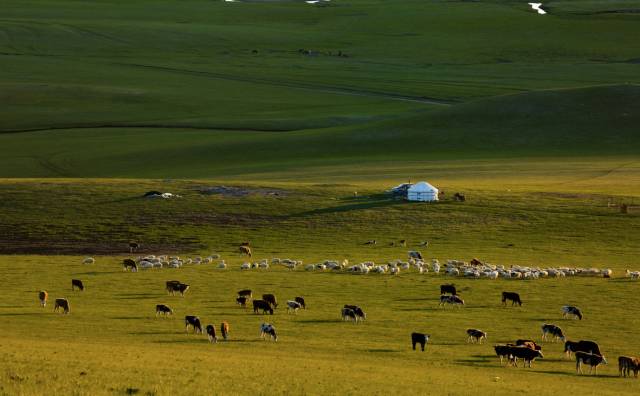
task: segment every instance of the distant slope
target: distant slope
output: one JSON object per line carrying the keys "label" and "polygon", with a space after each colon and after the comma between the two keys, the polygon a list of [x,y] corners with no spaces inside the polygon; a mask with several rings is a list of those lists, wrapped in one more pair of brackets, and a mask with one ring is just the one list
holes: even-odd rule
{"label": "distant slope", "polygon": [[477,158],[485,159],[528,156],[541,157],[573,155],[638,155],[640,151],[640,135],[636,132],[640,121],[640,85],[616,85],[563,90],[541,91],[498,97],[425,111],[408,117],[340,127],[284,132],[233,131],[198,129],[117,128],[81,129],[0,134],[0,177],[76,176],[91,177],[178,177],[195,178],[267,172],[278,172],[320,165],[345,165],[374,163],[381,160],[398,162]]}

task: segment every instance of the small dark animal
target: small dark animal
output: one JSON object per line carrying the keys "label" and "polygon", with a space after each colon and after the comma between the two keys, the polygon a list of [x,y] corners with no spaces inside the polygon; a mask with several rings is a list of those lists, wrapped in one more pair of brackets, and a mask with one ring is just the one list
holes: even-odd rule
{"label": "small dark animal", "polygon": [[467,342],[476,343],[476,342],[480,344],[481,344],[483,339],[487,339],[487,333],[483,331],[476,329],[467,329],[466,333],[467,333],[468,337],[467,338]]}
{"label": "small dark animal", "polygon": [[440,301],[439,306],[445,306],[445,304],[449,304],[454,305],[459,307],[464,305],[464,300],[458,296],[456,295],[441,295],[440,297]]}
{"label": "small dark animal", "polygon": [[156,316],[161,315],[167,316],[168,315],[173,315],[173,311],[172,310],[169,306],[162,304],[157,304],[156,307]]}
{"label": "small dark animal", "polygon": [[469,264],[473,266],[479,266],[483,265],[483,262],[482,262],[476,258],[474,258],[470,260]]}
{"label": "small dark animal", "polygon": [[618,358],[619,368],[619,375],[626,377],[631,375],[631,371],[635,372],[634,373],[634,377],[637,378],[638,376],[638,371],[640,371],[640,359],[636,357],[626,356],[621,356]]}
{"label": "small dark animal", "polygon": [[421,348],[421,352],[422,350],[424,353],[426,343],[427,343],[430,337],[430,335],[415,332],[411,334],[412,346],[412,347],[415,352],[416,348],[416,344],[420,344]]}
{"label": "small dark animal", "polygon": [[512,306],[516,304],[520,306],[522,305],[522,302],[518,293],[512,292],[502,292],[502,302],[506,307],[507,301],[511,301],[512,302]]}
{"label": "small dark animal", "polygon": [[75,288],[79,289],[80,291],[84,291],[84,286],[82,281],[77,279],[72,279],[72,290],[75,290]]}
{"label": "small dark animal", "polygon": [[239,249],[240,254],[242,254],[246,255],[250,257],[252,256],[252,252],[250,247],[248,246],[240,246]]}
{"label": "small dark animal", "polygon": [[366,313],[364,312],[360,306],[354,305],[344,305],[344,308],[353,310],[360,321],[361,320],[366,320]]}
{"label": "small dark animal", "polygon": [[377,241],[375,240],[370,240],[366,242],[365,241],[365,245],[373,245],[377,244]]}
{"label": "small dark animal", "polygon": [[253,309],[255,314],[258,314],[261,309],[265,315],[268,311],[272,316],[274,311],[272,305],[267,302],[263,300],[254,300],[253,303]]}
{"label": "small dark animal", "polygon": [[527,347],[523,346],[517,346],[513,347],[510,347],[509,353],[513,358],[514,364],[517,368],[517,359],[523,359],[525,363],[524,367],[528,366],[531,367],[532,361],[538,358],[543,358],[543,355],[541,351],[531,349]]}
{"label": "small dark animal", "polygon": [[596,342],[587,340],[582,340],[577,342],[567,341],[565,342],[564,351],[569,357],[572,352],[583,352],[592,353],[598,355],[602,355],[598,345]]}
{"label": "small dark animal", "polygon": [[575,352],[576,364],[576,370],[578,374],[582,374],[581,364],[585,364],[590,366],[589,375],[595,368],[595,375],[597,375],[597,366],[602,363],[607,364],[605,357],[599,354],[578,351]]}
{"label": "small dark animal", "polygon": [[[136,252],[139,249],[140,245],[139,243],[135,242],[131,242],[129,243],[130,253]],[[158,194],[156,195],[162,195],[160,194],[162,193]]]}
{"label": "small dark animal", "polygon": [[358,317],[353,309],[347,308],[343,308],[341,311],[341,316],[343,321],[348,320],[353,320],[357,325]]}
{"label": "small dark animal", "polygon": [[206,326],[206,332],[210,343],[217,343],[217,337],[215,327],[212,325],[210,324]]}
{"label": "small dark animal", "polygon": [[138,272],[136,271],[138,270],[136,262],[132,259],[124,259],[123,262],[123,270],[125,271],[130,270],[134,272]]}
{"label": "small dark animal", "polygon": [[455,284],[445,284],[440,286],[440,291],[441,295],[449,293],[449,294],[453,295],[457,295],[457,291],[455,286],[453,285]]}
{"label": "small dark animal", "polygon": [[580,320],[582,320],[583,316],[580,309],[574,306],[563,306],[562,309],[563,314],[563,318],[570,316],[576,317]]}
{"label": "small dark animal", "polygon": [[246,307],[247,299],[248,298],[243,296],[241,297],[237,297],[236,299],[236,303],[243,307]]}
{"label": "small dark animal", "polygon": [[455,193],[453,196],[454,201],[461,202],[465,202],[466,198],[464,194],[460,193]]}
{"label": "small dark animal", "polygon": [[185,326],[187,334],[190,326],[194,328],[194,334],[198,333],[202,334],[202,329],[200,319],[196,316],[185,316]]}
{"label": "small dark animal", "polygon": [[228,339],[229,331],[229,324],[225,321],[224,320],[221,324],[221,326],[220,330],[224,340],[226,340]]}
{"label": "small dark animal", "polygon": [[299,303],[302,307],[302,308],[306,310],[306,306],[305,299],[302,297],[296,297],[295,296],[294,301]]}
{"label": "small dark animal", "polygon": [[251,299],[252,297],[252,291],[248,289],[243,289],[245,290],[241,290],[238,292],[238,296],[242,297],[246,297],[247,299]]}
{"label": "small dark animal", "polygon": [[269,303],[273,306],[274,310],[278,306],[276,297],[272,294],[263,294],[261,299]]}
{"label": "small dark animal", "polygon": [[57,298],[55,301],[54,308],[54,312],[58,312],[60,310],[58,309],[63,309],[63,314],[68,314],[70,311],[70,305],[68,301],[64,298]]}
{"label": "small dark animal", "polygon": [[546,324],[546,323],[542,325],[542,341],[546,341],[548,336],[550,335],[552,336],[552,340],[554,341],[558,339],[565,341],[565,337],[563,333],[561,328],[555,325],[551,324]]}

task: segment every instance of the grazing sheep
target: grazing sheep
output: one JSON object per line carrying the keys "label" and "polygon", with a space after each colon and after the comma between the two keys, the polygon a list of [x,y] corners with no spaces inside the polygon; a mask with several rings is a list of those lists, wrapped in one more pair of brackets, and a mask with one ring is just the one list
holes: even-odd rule
{"label": "grazing sheep", "polygon": [[251,264],[246,262],[242,264],[240,268],[242,270],[250,270],[251,268]]}
{"label": "grazing sheep", "polygon": [[83,260],[83,264],[93,264],[95,263],[95,259],[92,257],[88,257]]}
{"label": "grazing sheep", "polygon": [[223,259],[218,265],[218,269],[226,269],[227,267],[227,265]]}

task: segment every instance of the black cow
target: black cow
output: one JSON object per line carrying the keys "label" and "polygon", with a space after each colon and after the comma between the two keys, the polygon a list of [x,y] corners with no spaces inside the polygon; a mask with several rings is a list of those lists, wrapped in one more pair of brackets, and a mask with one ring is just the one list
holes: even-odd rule
{"label": "black cow", "polygon": [[511,301],[512,302],[512,306],[516,304],[520,306],[522,305],[522,302],[518,293],[512,292],[502,292],[502,302],[506,307],[507,301]]}
{"label": "black cow", "polygon": [[169,306],[162,304],[157,304],[156,307],[156,316],[161,315],[167,316],[168,315],[173,315],[173,311],[172,310]]}
{"label": "black cow", "polygon": [[302,307],[304,309],[306,309],[306,305],[305,300],[303,297],[296,297],[295,296],[294,301],[299,303]]}
{"label": "black cow", "polygon": [[59,311],[59,309],[63,309],[63,314],[68,314],[70,311],[70,306],[68,301],[64,298],[57,298],[55,301],[54,309],[54,313]]}
{"label": "black cow", "polygon": [[587,340],[582,340],[577,342],[567,341],[565,343],[564,351],[569,357],[572,352],[583,352],[592,353],[598,355],[602,355],[598,345],[596,342]]}
{"label": "black cow", "polygon": [[211,343],[217,343],[217,339],[215,327],[211,324],[206,326],[206,331],[208,338]]}
{"label": "black cow", "polygon": [[344,308],[353,310],[360,321],[361,320],[366,320],[366,313],[364,312],[360,306],[354,305],[344,305]]}
{"label": "black cow", "polygon": [[130,270],[134,272],[137,272],[138,268],[136,262],[132,259],[124,259],[123,262],[123,270],[125,271]]}
{"label": "black cow", "polygon": [[252,291],[249,289],[239,290],[238,295],[240,297],[244,297],[248,299],[251,299],[252,297]]}
{"label": "black cow", "polygon": [[189,290],[190,286],[191,285],[180,283],[182,282],[174,281],[169,281],[166,283],[168,292],[172,295],[173,295],[177,292],[179,292],[181,296],[185,296],[183,295]]}
{"label": "black cow", "polygon": [[276,297],[272,294],[263,294],[261,299],[267,302],[272,305],[274,309],[278,306]]}
{"label": "black cow", "polygon": [[176,280],[170,280],[172,281],[167,281],[165,282],[166,286],[166,291],[170,294],[172,294],[177,285],[181,284],[181,282]]}
{"label": "black cow", "polygon": [[425,344],[429,341],[430,335],[419,333],[413,332],[411,335],[412,343],[412,347],[415,352],[416,348],[416,344],[420,344],[422,352],[425,348]]}
{"label": "black cow", "polygon": [[607,364],[605,357],[599,354],[585,352],[579,351],[575,351],[576,365],[576,369],[577,373],[582,374],[581,365],[586,364],[590,366],[589,374],[593,371],[595,367],[595,375],[597,375],[597,366],[602,363]]}
{"label": "black cow", "polygon": [[193,327],[195,333],[193,334],[198,333],[202,334],[202,329],[200,319],[196,316],[185,316],[185,324],[186,332],[188,333],[189,326]]}
{"label": "black cow", "polygon": [[546,324],[546,323],[542,325],[542,341],[546,341],[548,336],[550,335],[552,336],[552,340],[554,341],[557,339],[561,339],[559,340],[565,341],[565,337],[561,328],[555,325],[551,324]]}
{"label": "black cow", "polygon": [[78,279],[72,279],[72,290],[75,290],[75,288],[80,289],[78,290],[82,291],[84,290],[84,286],[82,281]]}
{"label": "black cow", "polygon": [[274,312],[272,305],[267,302],[263,300],[254,300],[253,303],[253,309],[255,314],[258,314],[261,309],[265,315],[268,311],[272,316]]}
{"label": "black cow", "polygon": [[248,298],[244,296],[240,296],[236,298],[236,303],[243,307],[246,307],[247,299]]}
{"label": "black cow", "polygon": [[353,309],[347,308],[343,308],[341,311],[341,316],[343,321],[348,320],[353,320],[356,325],[358,321],[358,317]]}
{"label": "black cow", "polygon": [[511,362],[512,364],[514,363],[514,359],[511,353],[511,347],[513,346],[507,345],[495,345],[494,348],[496,355],[500,358],[500,362],[502,365],[503,361],[503,358],[507,359],[507,362]]}
{"label": "black cow", "polygon": [[538,358],[543,358],[542,352],[537,350],[531,349],[525,346],[516,346],[514,347],[510,347],[509,353],[513,357],[515,366],[517,367],[517,359],[523,359],[525,363],[524,367],[528,366],[531,367],[532,361]]}
{"label": "black cow", "polygon": [[453,285],[455,284],[446,284],[440,286],[440,291],[441,295],[449,293],[452,295],[457,295],[457,291],[455,286]]}
{"label": "black cow", "polygon": [[[132,253],[137,250],[140,246],[140,244],[136,242],[131,242],[129,243],[130,253]],[[160,194],[162,193],[158,194],[156,195],[162,195]],[[145,196],[147,196],[146,193]]]}

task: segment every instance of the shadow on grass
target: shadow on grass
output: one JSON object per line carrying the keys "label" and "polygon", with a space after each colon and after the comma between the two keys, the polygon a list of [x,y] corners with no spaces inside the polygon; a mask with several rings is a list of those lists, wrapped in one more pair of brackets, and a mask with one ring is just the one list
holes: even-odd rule
{"label": "shadow on grass", "polygon": [[160,294],[150,293],[130,293],[128,294],[123,294],[116,297],[114,298],[121,299],[147,299],[158,298],[162,296]]}
{"label": "shadow on grass", "polygon": [[434,300],[430,298],[402,298],[400,299],[396,299],[393,301],[404,302],[423,301],[425,301]]}
{"label": "shadow on grass", "polygon": [[147,319],[150,317],[142,316],[114,316],[116,317],[112,317],[109,319],[122,320],[134,320]]}
{"label": "shadow on grass", "polygon": [[381,208],[398,205],[404,202],[399,200],[394,200],[386,196],[382,197],[377,197],[377,196],[362,202],[356,202],[338,206],[310,210],[291,215],[292,218],[335,213],[339,213],[370,209]]}
{"label": "shadow on grass", "polygon": [[342,320],[338,318],[339,319],[306,319],[298,321],[296,322],[301,323],[306,323],[310,324],[317,323],[339,323],[343,322]]}
{"label": "shadow on grass", "polygon": [[365,349],[361,351],[372,353],[396,353],[401,352],[401,350],[389,349]]}
{"label": "shadow on grass", "polygon": [[72,274],[75,275],[79,275],[77,276],[84,275],[92,276],[99,275],[106,275],[120,273],[123,271],[114,271],[104,272],[90,271],[88,272],[82,272]]}
{"label": "shadow on grass", "polygon": [[38,316],[43,315],[48,313],[50,312],[21,312],[19,313],[0,313],[0,316]]}
{"label": "shadow on grass", "polygon": [[563,375],[567,376],[576,377],[601,378],[604,379],[621,378],[617,375],[611,374],[604,374],[592,375],[588,374],[588,369],[582,374],[577,374],[574,367],[574,370],[563,371],[553,370],[532,370],[532,372],[543,374]]}

